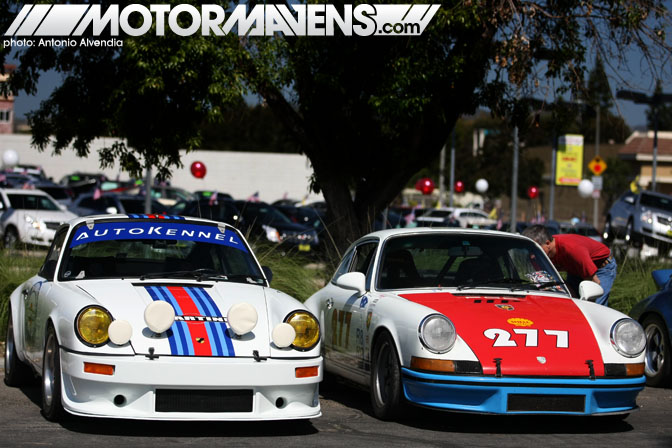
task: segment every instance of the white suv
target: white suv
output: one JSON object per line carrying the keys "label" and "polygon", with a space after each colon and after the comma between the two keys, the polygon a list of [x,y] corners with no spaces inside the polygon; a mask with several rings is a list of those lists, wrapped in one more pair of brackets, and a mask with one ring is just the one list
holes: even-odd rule
{"label": "white suv", "polygon": [[21,243],[42,246],[50,246],[57,228],[62,224],[76,217],[73,213],[63,210],[53,198],[46,193],[39,190],[7,189],[0,189],[0,227],[3,245],[8,248],[14,247],[17,243]]}

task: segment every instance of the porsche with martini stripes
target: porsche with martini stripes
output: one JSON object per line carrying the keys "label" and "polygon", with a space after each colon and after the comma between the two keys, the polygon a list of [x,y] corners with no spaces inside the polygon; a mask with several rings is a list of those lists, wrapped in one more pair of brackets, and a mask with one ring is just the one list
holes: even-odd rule
{"label": "porsche with martini stripes", "polygon": [[14,387],[22,384],[35,373],[42,378],[42,414],[55,422],[68,414],[135,419],[192,420],[250,420],[305,419],[319,416],[318,384],[323,377],[320,350],[320,328],[317,319],[297,300],[269,287],[272,272],[260,266],[243,236],[232,226],[207,220],[161,215],[109,215],[79,218],[59,227],[41,270],[11,293],[5,360],[5,382]]}
{"label": "porsche with martini stripes", "polygon": [[580,288],[581,300],[574,298],[542,249],[527,237],[499,232],[459,229],[417,228],[388,230],[372,233],[355,242],[345,255],[330,283],[307,300],[305,305],[318,317],[324,330],[323,347],[326,371],[369,388],[374,412],[380,419],[393,419],[400,414],[404,402],[440,410],[500,414],[612,415],[620,419],[637,408],[636,397],[644,387],[644,333],[640,325],[620,312],[591,302],[602,294],[602,288],[594,282],[583,282]]}

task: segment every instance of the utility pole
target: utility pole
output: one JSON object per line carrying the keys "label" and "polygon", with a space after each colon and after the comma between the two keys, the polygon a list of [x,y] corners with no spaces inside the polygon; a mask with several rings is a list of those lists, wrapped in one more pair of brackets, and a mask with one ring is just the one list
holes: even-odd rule
{"label": "utility pole", "polygon": [[451,135],[451,141],[450,164],[450,188],[449,207],[453,209],[454,203],[454,195],[455,173],[455,128],[453,128]]}
{"label": "utility pole", "polygon": [[[595,157],[599,157],[600,133],[600,107],[599,102],[596,107],[596,120],[595,143]],[[598,197],[594,197],[593,218],[593,227],[597,229],[598,227],[599,200]]]}
{"label": "utility pole", "polygon": [[517,203],[518,181],[519,157],[519,143],[518,126],[515,124],[513,131],[513,163],[512,182],[510,224],[510,233],[516,233],[517,215]]}

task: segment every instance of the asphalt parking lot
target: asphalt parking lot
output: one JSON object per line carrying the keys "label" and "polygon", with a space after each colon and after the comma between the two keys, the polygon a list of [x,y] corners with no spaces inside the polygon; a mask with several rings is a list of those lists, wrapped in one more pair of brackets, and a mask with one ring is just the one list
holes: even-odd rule
{"label": "asphalt parking lot", "polygon": [[[36,384],[20,389],[10,388],[0,382],[0,419],[3,428],[0,446],[227,446],[323,446],[327,447],[362,446],[408,447],[413,446],[466,446],[499,447],[542,446],[546,447],[589,446],[623,446],[672,447],[672,389],[646,388],[637,399],[641,408],[622,421],[614,421],[602,418],[548,417],[511,417],[471,415],[438,412],[417,408],[409,408],[405,419],[395,422],[381,422],[373,417],[366,392],[339,383],[331,384],[321,392],[323,417],[307,421],[251,422],[158,422],[81,418],[73,418],[61,424],[49,423],[39,413],[40,390]],[[5,373],[0,366],[0,377]]]}

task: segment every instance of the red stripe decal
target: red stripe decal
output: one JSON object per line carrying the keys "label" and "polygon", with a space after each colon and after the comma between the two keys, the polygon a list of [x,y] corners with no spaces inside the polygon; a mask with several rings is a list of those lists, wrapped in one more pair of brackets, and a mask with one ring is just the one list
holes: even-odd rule
{"label": "red stripe decal", "polygon": [[[186,321],[189,331],[189,337],[193,346],[195,356],[213,356],[215,355],[210,344],[206,327],[204,322],[200,322]],[[167,286],[168,289],[178,304],[184,316],[199,316],[201,315],[194,301],[183,287],[179,287]]]}
{"label": "red stripe decal", "polygon": [[586,361],[592,360],[595,375],[604,376],[604,366],[600,350],[591,327],[576,304],[570,299],[535,296],[502,299],[498,298],[473,296],[469,297],[455,296],[449,293],[404,294],[405,299],[431,308],[449,317],[454,324],[458,334],[470,347],[481,363],[485,374],[494,375],[496,371],[496,357],[501,360],[501,371],[503,375],[533,375],[588,376],[591,370]]}

